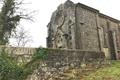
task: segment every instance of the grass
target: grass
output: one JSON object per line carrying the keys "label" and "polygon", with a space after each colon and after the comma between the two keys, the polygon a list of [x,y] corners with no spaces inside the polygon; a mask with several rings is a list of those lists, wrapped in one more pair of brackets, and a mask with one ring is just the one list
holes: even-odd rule
{"label": "grass", "polygon": [[84,76],[82,80],[120,80],[120,61],[110,61],[110,65],[106,67],[104,67],[99,69],[94,72],[89,73],[89,74],[90,75]]}

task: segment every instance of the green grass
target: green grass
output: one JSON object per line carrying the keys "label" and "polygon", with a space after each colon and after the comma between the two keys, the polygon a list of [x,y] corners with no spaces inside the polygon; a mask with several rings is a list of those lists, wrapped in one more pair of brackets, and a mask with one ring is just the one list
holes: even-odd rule
{"label": "green grass", "polygon": [[110,61],[110,65],[106,67],[101,68],[97,70],[96,71],[91,73],[87,76],[84,76],[83,80],[120,80],[120,61]]}

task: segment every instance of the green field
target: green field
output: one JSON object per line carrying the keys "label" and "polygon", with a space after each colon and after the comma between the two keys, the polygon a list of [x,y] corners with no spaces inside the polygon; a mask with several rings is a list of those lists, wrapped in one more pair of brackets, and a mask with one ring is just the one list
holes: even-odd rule
{"label": "green field", "polygon": [[105,66],[96,70],[97,71],[90,72],[88,75],[84,76],[82,80],[120,80],[120,61],[110,61],[110,64],[107,66]]}
{"label": "green field", "polygon": [[98,65],[91,65],[93,64],[88,65],[84,65],[82,68],[72,69],[65,72],[63,73],[65,74],[61,74],[63,75],[61,76],[65,78],[61,80],[120,80],[120,61],[105,61],[104,64],[100,65],[96,64]]}

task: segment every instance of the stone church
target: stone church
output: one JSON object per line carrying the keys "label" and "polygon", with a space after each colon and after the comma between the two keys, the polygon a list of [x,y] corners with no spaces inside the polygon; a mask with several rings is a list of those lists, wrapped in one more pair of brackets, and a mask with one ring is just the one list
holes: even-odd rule
{"label": "stone church", "polygon": [[57,10],[53,13],[50,21],[47,27],[48,27],[47,48],[58,48],[71,49],[75,49],[91,51],[103,51],[108,59],[116,59],[119,57],[120,41],[120,21],[104,14],[100,13],[99,10],[92,8],[83,4],[79,3],[76,4],[69,0],[67,0],[65,3],[58,6]]}

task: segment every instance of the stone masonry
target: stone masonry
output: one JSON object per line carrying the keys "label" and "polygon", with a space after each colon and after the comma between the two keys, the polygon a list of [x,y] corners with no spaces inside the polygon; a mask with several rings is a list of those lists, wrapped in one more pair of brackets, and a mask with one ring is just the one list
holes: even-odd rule
{"label": "stone masonry", "polygon": [[118,52],[120,48],[120,27],[119,25],[120,21],[118,20],[103,14],[99,12],[100,11],[95,9],[80,3],[74,4],[72,1],[68,0],[65,3],[58,6],[57,10],[53,13],[50,21],[48,25],[48,29],[47,46],[49,48],[56,48],[73,49],[88,50],[99,51],[103,51],[108,59],[118,59]]}

